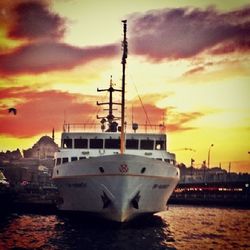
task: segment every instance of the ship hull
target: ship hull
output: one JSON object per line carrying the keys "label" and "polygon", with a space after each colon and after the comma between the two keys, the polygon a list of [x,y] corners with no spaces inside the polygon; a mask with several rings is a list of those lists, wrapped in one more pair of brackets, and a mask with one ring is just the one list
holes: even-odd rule
{"label": "ship hull", "polygon": [[104,218],[118,222],[122,222],[130,220],[137,216],[150,213],[154,213],[165,210],[167,201],[172,193],[179,179],[179,172],[177,168],[173,166],[163,162],[144,157],[129,155],[113,155],[109,156],[98,157],[87,160],[82,160],[62,165],[54,169],[53,178],[59,190],[62,199],[58,205],[59,209],[65,211],[77,211],[94,213]]}

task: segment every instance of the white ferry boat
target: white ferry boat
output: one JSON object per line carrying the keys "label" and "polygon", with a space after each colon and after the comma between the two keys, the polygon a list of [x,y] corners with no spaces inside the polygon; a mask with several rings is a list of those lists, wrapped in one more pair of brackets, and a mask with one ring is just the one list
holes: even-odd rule
{"label": "white ferry boat", "polygon": [[[125,69],[127,54],[127,39],[126,37],[127,25],[126,21],[123,21],[123,32],[124,30],[122,65],[122,90],[114,89],[111,81],[108,89],[98,91],[109,91],[109,103],[96,103],[99,105],[109,105],[109,114],[105,117],[97,117],[102,119],[100,132],[77,132],[73,131],[74,124],[64,124],[64,129],[61,140],[61,147],[55,156],[56,160],[53,172],[53,179],[58,188],[61,198],[57,208],[66,211],[78,211],[92,213],[107,219],[119,222],[127,221],[139,215],[148,214],[153,214],[160,211],[164,211],[168,200],[179,180],[179,170],[175,165],[175,155],[171,153],[167,152],[167,138],[165,132],[160,125],[161,132],[157,133],[148,133],[150,132],[139,133],[137,124],[132,125],[133,132],[128,133],[125,118]],[[121,126],[118,126],[117,120],[113,114],[113,105],[121,105]],[[121,103],[114,103],[112,94],[116,91],[120,91],[122,95]]]}

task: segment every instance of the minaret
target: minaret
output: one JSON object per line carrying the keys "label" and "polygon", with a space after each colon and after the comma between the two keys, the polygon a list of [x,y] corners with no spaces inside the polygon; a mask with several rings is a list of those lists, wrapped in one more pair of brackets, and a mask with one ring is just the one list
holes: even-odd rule
{"label": "minaret", "polygon": [[52,138],[54,142],[55,137],[54,133],[55,135],[54,127],[52,130]]}

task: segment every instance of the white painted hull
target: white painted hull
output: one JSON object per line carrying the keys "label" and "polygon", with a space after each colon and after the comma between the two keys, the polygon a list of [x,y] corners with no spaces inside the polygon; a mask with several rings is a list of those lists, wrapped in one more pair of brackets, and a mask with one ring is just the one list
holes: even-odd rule
{"label": "white painted hull", "polygon": [[[96,213],[103,217],[111,220],[120,222],[127,221],[141,214],[148,213],[154,213],[165,210],[167,201],[172,193],[179,180],[179,172],[177,168],[164,162],[140,156],[126,155],[114,155],[108,156],[98,157],[87,160],[82,160],[55,167],[53,175],[54,180],[59,189],[63,202],[59,205],[59,209],[66,211],[79,211]],[[141,174],[142,168],[145,168],[145,172]]]}

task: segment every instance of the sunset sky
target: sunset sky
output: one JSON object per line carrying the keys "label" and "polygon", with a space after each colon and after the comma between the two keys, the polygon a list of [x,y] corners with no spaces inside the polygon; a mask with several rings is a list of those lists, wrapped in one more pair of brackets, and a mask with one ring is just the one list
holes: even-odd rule
{"label": "sunset sky", "polygon": [[[93,122],[99,109],[96,105],[96,100],[103,101],[105,95],[97,96],[96,88],[107,88],[111,76],[118,89],[121,84],[121,61],[122,19],[128,19],[128,43],[129,51],[127,63],[126,93],[127,105],[127,120],[131,119],[131,109],[133,105],[133,118],[139,123],[145,123],[146,119],[138,97],[138,92],[148,115],[151,124],[165,123],[167,127],[168,141],[168,150],[176,153],[177,161],[189,165],[191,158],[195,159],[195,166],[200,168],[202,161],[207,160],[209,147],[212,143],[210,166],[221,166],[227,170],[231,161],[231,171],[240,172],[250,172],[250,8],[249,1],[187,0],[178,1],[174,0],[112,1],[80,0],[31,1],[13,0],[11,1],[0,1],[0,151],[30,148],[42,135],[50,135],[53,128],[56,132],[56,142],[59,144],[63,121],[72,122]],[[17,116],[7,112],[10,107],[17,108]]]}

